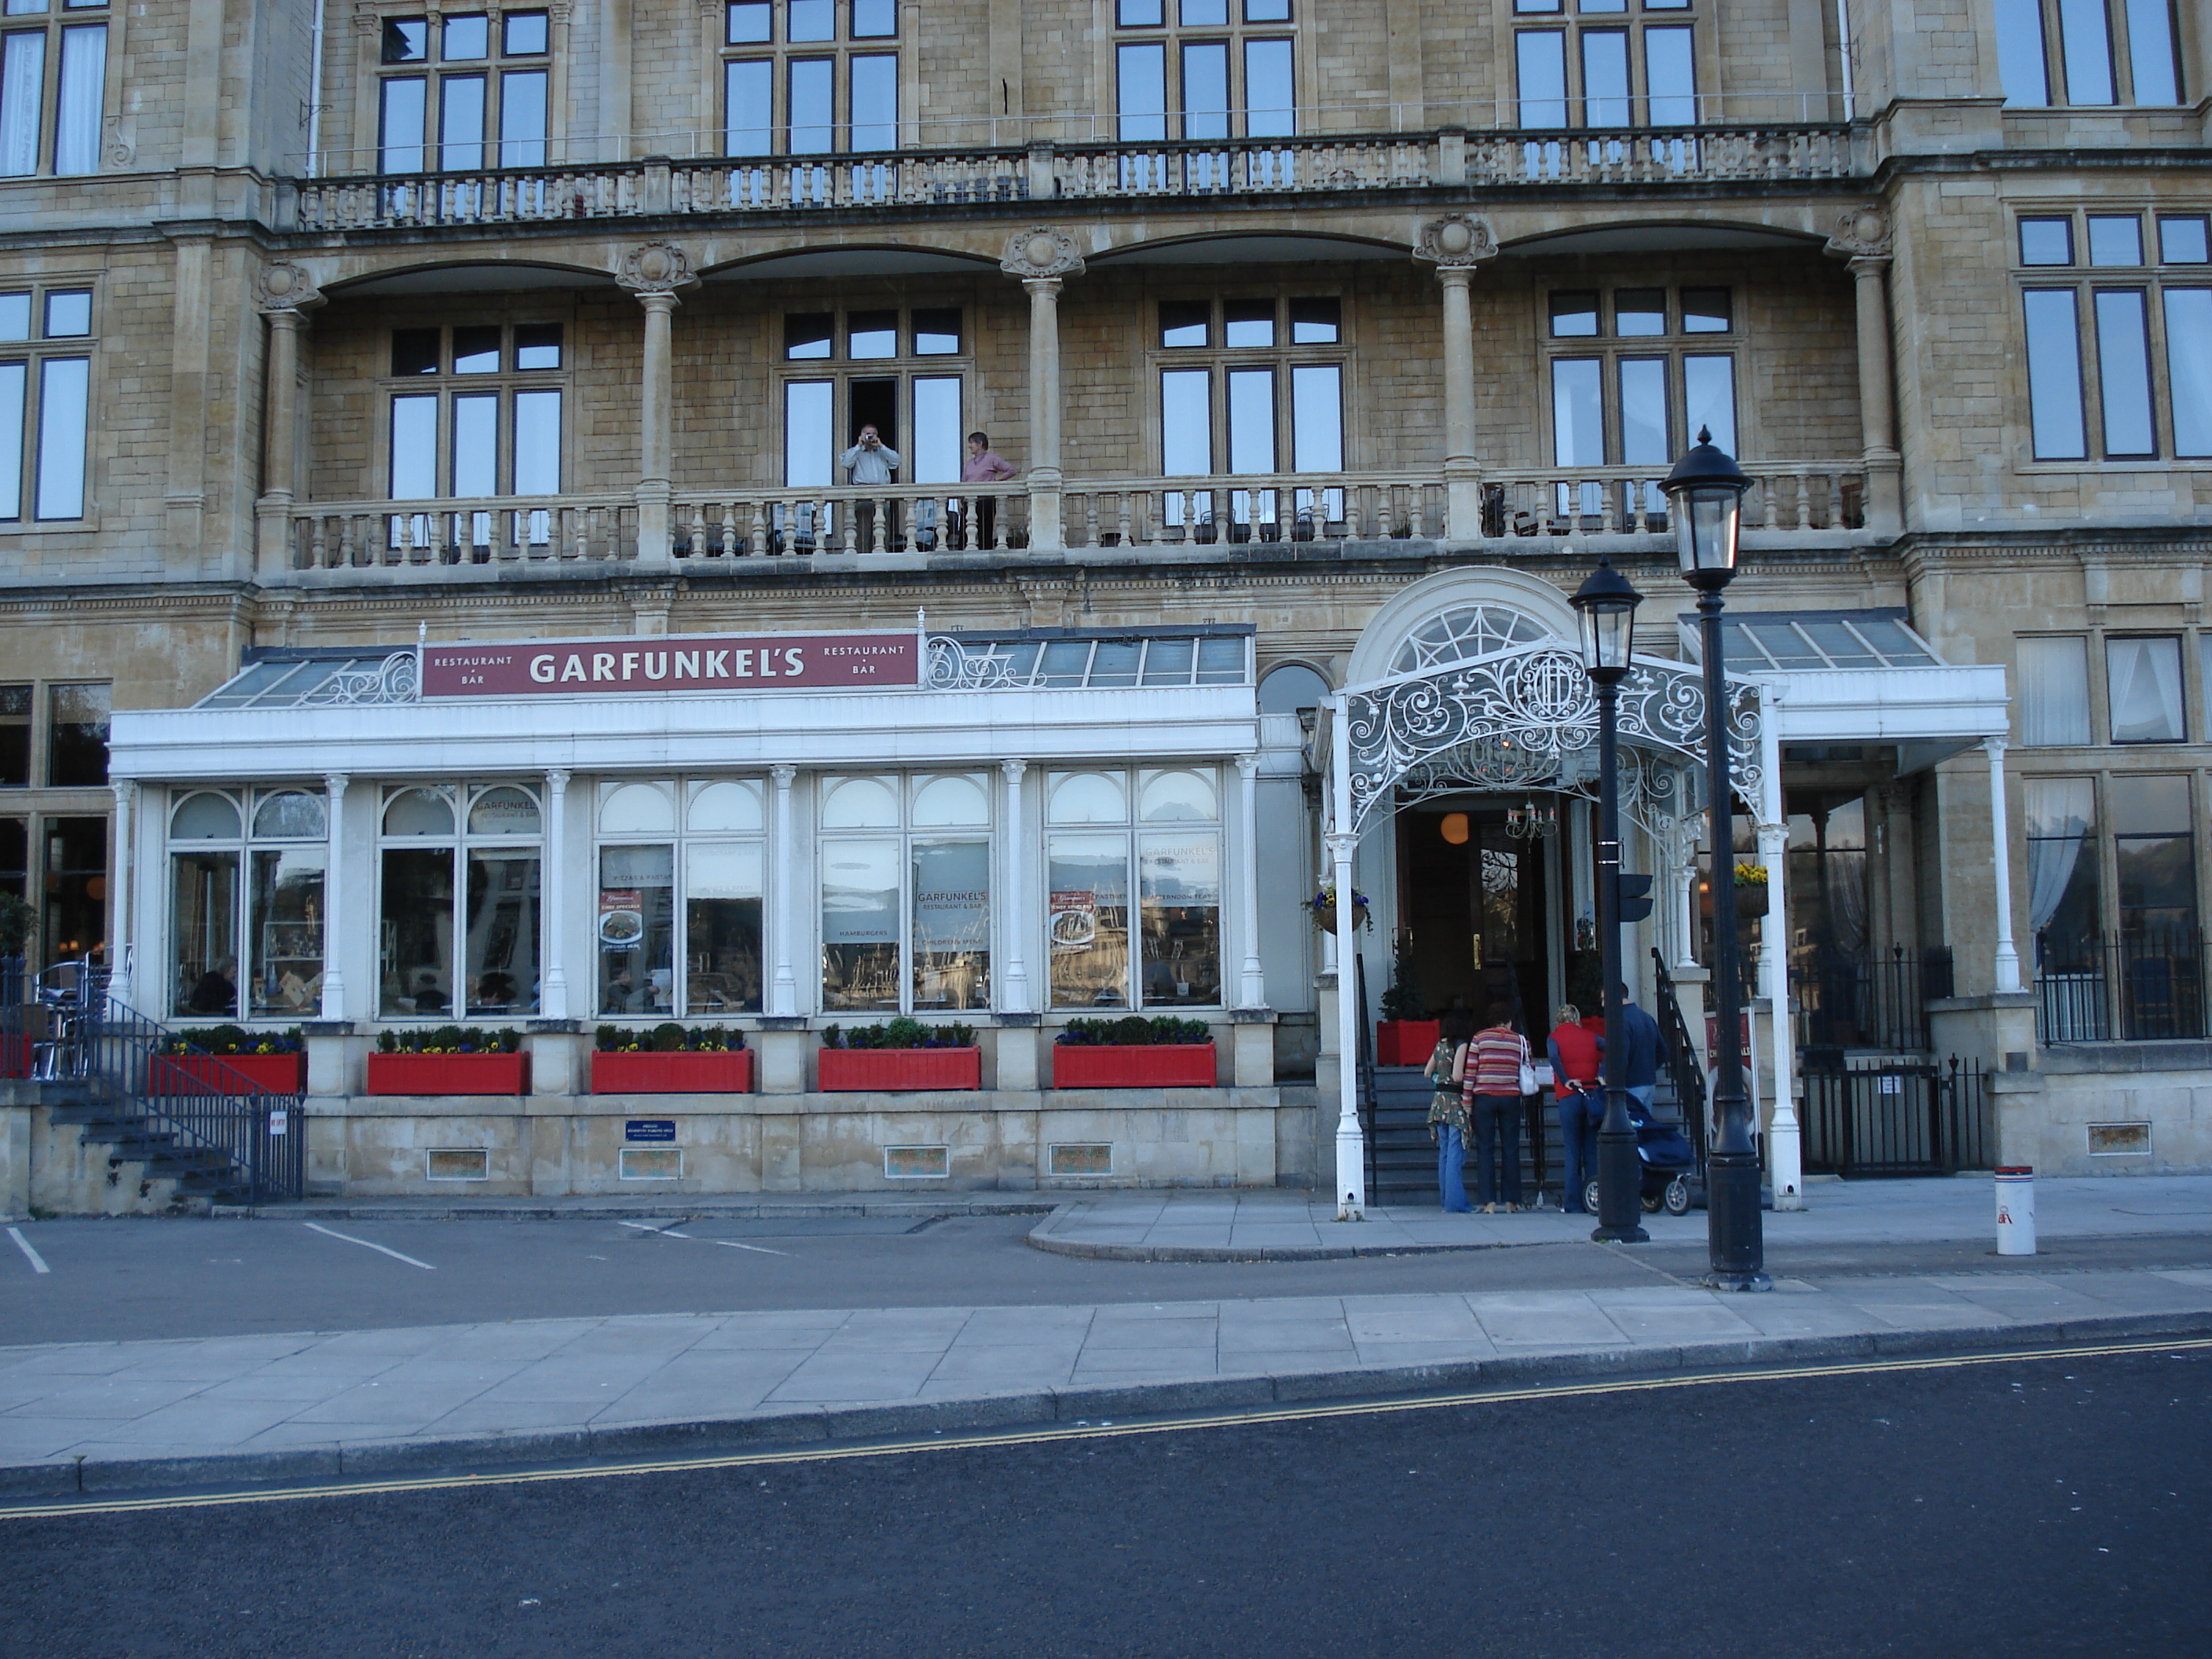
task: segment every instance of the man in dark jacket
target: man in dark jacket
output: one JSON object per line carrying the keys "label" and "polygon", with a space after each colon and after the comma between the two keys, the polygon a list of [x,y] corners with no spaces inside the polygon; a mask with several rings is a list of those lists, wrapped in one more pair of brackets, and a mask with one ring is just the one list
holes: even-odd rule
{"label": "man in dark jacket", "polygon": [[1626,985],[1620,988],[1622,1037],[1620,1078],[1620,1086],[1648,1109],[1652,1104],[1659,1069],[1666,1052],[1662,1032],[1654,1018],[1632,1002]]}

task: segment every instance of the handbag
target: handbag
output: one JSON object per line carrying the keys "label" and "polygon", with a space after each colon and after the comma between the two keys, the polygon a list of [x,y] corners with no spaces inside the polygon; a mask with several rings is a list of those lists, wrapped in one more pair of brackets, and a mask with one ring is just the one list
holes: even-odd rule
{"label": "handbag", "polygon": [[1540,1086],[1527,1039],[1523,1037],[1521,1041],[1521,1055],[1519,1069],[1519,1091],[1523,1097],[1538,1093]]}

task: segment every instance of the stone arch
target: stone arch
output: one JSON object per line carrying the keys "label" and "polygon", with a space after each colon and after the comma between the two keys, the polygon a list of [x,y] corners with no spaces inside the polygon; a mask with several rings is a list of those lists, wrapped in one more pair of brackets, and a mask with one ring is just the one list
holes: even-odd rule
{"label": "stone arch", "polygon": [[1548,636],[1571,650],[1577,637],[1576,617],[1565,595],[1549,583],[1523,571],[1500,565],[1458,565],[1411,583],[1376,611],[1363,630],[1352,651],[1347,684],[1362,685],[1430,665],[1418,663],[1399,666],[1401,651],[1424,629],[1455,614],[1484,611],[1526,618],[1538,630],[1522,640],[1501,640],[1500,645],[1532,643]]}

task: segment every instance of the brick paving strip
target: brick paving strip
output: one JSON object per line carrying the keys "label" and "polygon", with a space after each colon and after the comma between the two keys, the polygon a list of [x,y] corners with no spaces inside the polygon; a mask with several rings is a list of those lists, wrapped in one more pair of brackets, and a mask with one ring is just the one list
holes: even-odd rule
{"label": "brick paving strip", "polygon": [[1815,1285],[1784,1279],[1769,1296],[1727,1296],[1670,1283],[1619,1290],[1341,1296],[1133,1304],[781,1311],[574,1318],[317,1334],[50,1345],[0,1349],[0,1498],[249,1482],[311,1481],[440,1469],[709,1452],[755,1443],[860,1438],[1469,1388],[1540,1377],[2008,1346],[2091,1338],[2212,1334],[2212,1268],[1868,1277]]}

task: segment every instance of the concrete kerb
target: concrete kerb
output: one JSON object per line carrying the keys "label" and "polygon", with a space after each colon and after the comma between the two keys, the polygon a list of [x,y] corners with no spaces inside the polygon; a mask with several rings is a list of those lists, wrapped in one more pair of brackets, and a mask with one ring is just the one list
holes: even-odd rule
{"label": "concrete kerb", "polygon": [[940,1401],[776,1409],[728,1419],[543,1432],[497,1433],[433,1441],[386,1440],[180,1458],[73,1460],[0,1468],[0,1499],[28,1500],[328,1484],[388,1476],[544,1472],[710,1457],[781,1445],[866,1446],[928,1435],[1185,1419],[1267,1407],[1409,1403],[1490,1389],[1598,1377],[1631,1379],[1712,1369],[2014,1352],[2118,1340],[2212,1336],[2212,1313],[2148,1314],[1996,1327],[1737,1340],[1637,1348],[1613,1346],[1447,1363],[1036,1390]]}
{"label": "concrete kerb", "polygon": [[1065,1206],[1060,1200],[1028,1196],[1000,1200],[988,1195],[912,1200],[890,1196],[780,1201],[773,1198],[678,1197],[659,1195],[650,1199],[615,1197],[596,1201],[469,1200],[426,1202],[411,1199],[295,1203],[258,1207],[215,1206],[209,1213],[216,1219],[398,1221],[570,1220],[662,1218],[811,1220],[861,1217],[927,1220],[977,1216],[1051,1216]]}

